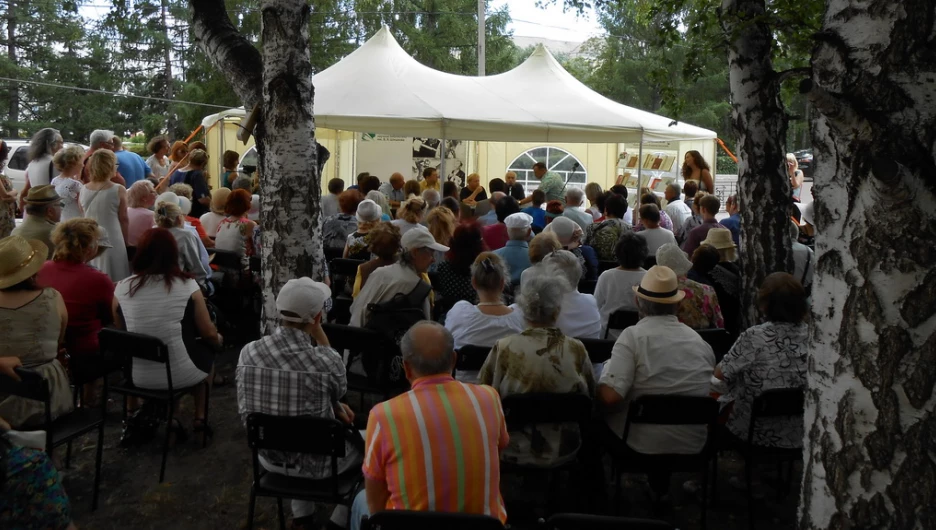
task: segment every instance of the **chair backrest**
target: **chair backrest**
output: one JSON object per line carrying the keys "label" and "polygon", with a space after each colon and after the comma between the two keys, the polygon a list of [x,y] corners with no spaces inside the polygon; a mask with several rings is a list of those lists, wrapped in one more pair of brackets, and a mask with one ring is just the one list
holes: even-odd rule
{"label": "chair backrest", "polygon": [[726,355],[733,345],[734,341],[731,335],[727,330],[719,328],[695,330],[702,339],[712,347],[717,363]]}
{"label": "chair backrest", "polygon": [[618,517],[583,514],[562,513],[551,516],[543,525],[544,530],[677,530],[674,526],[664,521],[623,517]]}
{"label": "chair backrest", "polygon": [[457,350],[456,361],[456,369],[461,370],[480,370],[488,356],[492,348],[490,347],[471,345],[464,345]]}
{"label": "chair backrest", "polygon": [[322,250],[324,251],[326,261],[330,263],[335,259],[341,259],[343,254],[343,248],[332,248],[326,247]]}
{"label": "chair backrest", "polygon": [[592,363],[601,363],[610,359],[615,342],[615,340],[583,338],[578,338],[578,340],[582,342],[588,352],[589,358]]}
{"label": "chair backrest", "polygon": [[50,399],[50,391],[48,382],[36,371],[23,368],[14,369],[21,380],[18,381],[4,374],[0,374],[0,395],[12,395],[28,399],[39,401],[46,401]]}
{"label": "chair backrest", "polygon": [[341,258],[335,258],[329,264],[329,271],[334,276],[343,276],[352,278],[356,276],[358,267],[366,262],[362,260],[358,260]]}
{"label": "chair backrest", "polygon": [[392,510],[375,513],[364,520],[363,530],[437,530],[441,529],[450,530],[501,530],[505,528],[498,519],[485,515],[460,513],[421,512],[402,510]]}
{"label": "chair backrest", "polygon": [[173,390],[168,347],[163,341],[158,338],[147,335],[108,328],[104,328],[98,333],[100,355],[118,360],[123,368],[124,378],[128,381],[132,381],[132,359],[135,358],[164,364],[166,369],[168,388]]}
{"label": "chair backrest", "polygon": [[646,395],[633,400],[630,404],[626,423],[665,425],[714,425],[717,420],[718,410],[718,404],[716,400],[710,397],[670,395]]}
{"label": "chair backrest", "polygon": [[240,270],[242,267],[241,258],[236,252],[214,248],[207,249],[209,256],[213,256],[211,263],[219,267],[229,269]]}
{"label": "chair backrest", "polygon": [[608,331],[613,329],[618,330],[623,330],[638,323],[640,319],[638,312],[627,310],[618,310],[611,314],[609,318],[606,330],[605,338],[607,338]]}
{"label": "chair backrest", "polygon": [[514,430],[530,425],[549,423],[575,422],[583,425],[587,424],[591,416],[592,406],[592,400],[583,394],[575,393],[560,394],[548,393],[529,393],[527,394],[516,394],[504,397],[502,401],[506,422],[509,429]]}
{"label": "chair backrest", "polygon": [[581,280],[578,285],[578,292],[585,294],[594,294],[597,284],[597,280]]}
{"label": "chair backrest", "polygon": [[322,322],[322,328],[329,340],[331,347],[338,351],[349,350],[352,354],[357,353],[379,351],[385,346],[389,346],[387,337],[375,330],[339,324]]}
{"label": "chair backrest", "polygon": [[266,450],[315,455],[345,457],[345,426],[337,419],[306,416],[276,416],[259,413],[250,413],[247,418],[248,446],[254,450]]}

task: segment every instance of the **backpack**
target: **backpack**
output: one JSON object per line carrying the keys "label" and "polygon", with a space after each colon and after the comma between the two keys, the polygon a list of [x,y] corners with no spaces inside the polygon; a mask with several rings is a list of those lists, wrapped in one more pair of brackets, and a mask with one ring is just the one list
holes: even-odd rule
{"label": "backpack", "polygon": [[369,317],[364,327],[381,333],[395,349],[388,356],[366,356],[362,359],[369,381],[381,387],[388,386],[392,387],[403,386],[407,384],[402,364],[402,357],[399,347],[403,336],[416,323],[426,318],[423,309],[423,303],[433,288],[421,279],[408,294],[399,293],[389,300],[368,305]]}

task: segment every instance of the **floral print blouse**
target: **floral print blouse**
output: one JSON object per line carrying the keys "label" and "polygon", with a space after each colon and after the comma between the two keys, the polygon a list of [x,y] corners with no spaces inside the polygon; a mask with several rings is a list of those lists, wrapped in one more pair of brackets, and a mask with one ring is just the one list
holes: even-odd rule
{"label": "floral print blouse", "polygon": [[614,253],[614,249],[622,233],[632,229],[630,225],[622,219],[611,218],[588,226],[588,228],[585,239],[585,244],[591,246],[595,251],[600,261],[616,261],[616,257]]}
{"label": "floral print blouse", "polygon": [[348,251],[347,259],[363,260],[367,261],[371,259],[371,254],[368,250],[368,246],[370,241],[370,232],[362,233],[356,231],[347,236],[347,243],[346,243]]}
{"label": "floral print blouse", "polygon": [[717,295],[713,287],[682,277],[679,281],[679,288],[685,292],[685,298],[680,304],[677,312],[677,316],[680,322],[693,329],[724,328],[725,325]]}
{"label": "floral print blouse", "polygon": [[[0,204],[0,238],[4,238],[10,235],[15,226],[15,201],[10,202],[2,201]],[[11,181],[4,175],[0,173],[0,186],[4,191],[9,192],[14,191]]]}

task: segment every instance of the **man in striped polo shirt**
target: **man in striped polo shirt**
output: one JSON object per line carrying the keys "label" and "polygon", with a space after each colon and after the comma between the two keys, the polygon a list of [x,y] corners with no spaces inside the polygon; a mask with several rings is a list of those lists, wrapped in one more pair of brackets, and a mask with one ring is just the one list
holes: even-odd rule
{"label": "man in striped polo shirt", "polygon": [[506,511],[499,490],[500,479],[499,454],[508,444],[508,435],[499,395],[491,386],[460,383],[451,376],[455,364],[454,339],[443,326],[431,321],[420,321],[408,331],[401,342],[405,373],[412,386],[410,391],[373,407],[368,418],[364,464],[365,490],[358,495],[353,504],[351,526],[353,530],[360,528],[362,515],[393,509],[484,514],[506,521]]}

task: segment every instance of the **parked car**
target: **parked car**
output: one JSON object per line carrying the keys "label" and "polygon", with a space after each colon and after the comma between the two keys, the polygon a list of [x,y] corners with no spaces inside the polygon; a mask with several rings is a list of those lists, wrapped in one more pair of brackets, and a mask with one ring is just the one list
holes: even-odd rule
{"label": "parked car", "polygon": [[[11,181],[16,190],[22,190],[25,185],[26,179],[26,172],[29,162],[28,152],[30,141],[27,139],[16,139],[6,140],[3,141],[10,146],[10,154],[3,172]],[[77,146],[87,151],[88,146],[82,144],[71,142],[66,142],[64,146]]]}
{"label": "parked car", "polygon": [[803,171],[804,177],[805,179],[812,180],[814,167],[813,162],[813,154],[811,149],[805,149],[794,152],[794,156],[796,157],[799,169]]}

